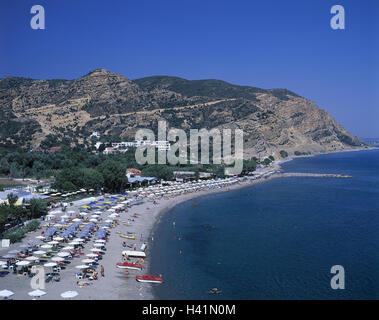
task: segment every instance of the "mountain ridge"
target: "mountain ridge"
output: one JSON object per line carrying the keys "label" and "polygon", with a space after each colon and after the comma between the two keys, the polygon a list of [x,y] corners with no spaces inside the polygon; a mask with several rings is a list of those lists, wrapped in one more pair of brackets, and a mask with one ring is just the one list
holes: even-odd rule
{"label": "mountain ridge", "polygon": [[182,128],[186,130],[190,128],[239,128],[245,131],[245,157],[265,155],[278,155],[282,149],[292,155],[296,151],[302,153],[313,153],[343,150],[366,146],[363,142],[349,133],[324,110],[320,109],[311,101],[283,88],[269,89],[235,85],[218,79],[189,80],[170,76],[153,76],[131,80],[120,74],[111,72],[102,68],[96,68],[80,78],[70,80],[60,79],[44,80],[16,77],[7,77],[0,79],[0,144],[16,144],[32,148],[39,146],[45,147],[63,143],[80,146],[90,145],[90,134],[94,131],[99,131],[105,141],[133,140],[136,129],[144,127],[155,130],[159,120],[166,120],[170,127]]}

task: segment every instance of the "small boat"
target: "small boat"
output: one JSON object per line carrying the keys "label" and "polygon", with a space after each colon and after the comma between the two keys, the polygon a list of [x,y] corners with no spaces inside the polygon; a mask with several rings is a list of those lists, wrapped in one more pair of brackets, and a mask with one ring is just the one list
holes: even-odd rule
{"label": "small boat", "polygon": [[132,240],[135,240],[135,236],[133,235],[134,236],[123,235],[125,234],[120,234],[120,237]]}
{"label": "small boat", "polygon": [[141,276],[136,276],[136,280],[140,282],[157,283],[163,283],[164,281],[161,277],[157,277],[152,275],[145,275]]}
{"label": "small boat", "polygon": [[116,264],[116,267],[122,269],[127,269],[138,270],[142,270],[142,265],[140,264],[131,263],[127,262],[120,262]]}

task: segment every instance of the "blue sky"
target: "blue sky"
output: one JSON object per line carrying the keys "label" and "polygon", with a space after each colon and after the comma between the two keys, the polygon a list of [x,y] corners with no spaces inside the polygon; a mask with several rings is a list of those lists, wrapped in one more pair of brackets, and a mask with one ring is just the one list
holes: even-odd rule
{"label": "blue sky", "polygon": [[[250,1],[176,0],[101,1],[93,0],[0,0],[0,77],[12,75],[42,79],[60,78],[71,79],[79,77],[96,68],[102,67],[132,79],[153,75],[171,75],[192,79],[215,78],[242,85],[248,85],[266,88],[287,88],[313,101],[321,108],[325,109],[351,133],[360,137],[379,137],[379,39],[379,0],[280,0]],[[37,4],[44,5],[46,17],[46,30],[34,30],[30,28],[31,7]],[[330,26],[330,8],[336,4],[344,5],[346,30],[332,30]]]}

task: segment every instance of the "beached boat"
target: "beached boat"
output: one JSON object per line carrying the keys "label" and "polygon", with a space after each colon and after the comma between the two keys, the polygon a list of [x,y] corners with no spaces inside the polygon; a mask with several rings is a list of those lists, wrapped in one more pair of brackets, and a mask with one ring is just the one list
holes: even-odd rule
{"label": "beached boat", "polygon": [[116,267],[122,269],[127,269],[138,270],[142,270],[142,265],[140,264],[125,262],[120,262],[116,264]]}
{"label": "beached boat", "polygon": [[124,250],[123,252],[122,250],[122,255],[129,257],[141,258],[145,258],[146,256],[145,252],[133,250]]}
{"label": "beached boat", "polygon": [[135,236],[130,236],[122,234],[120,234],[120,237],[132,240],[135,240]]}
{"label": "beached boat", "polygon": [[141,276],[136,276],[136,280],[140,282],[157,283],[163,283],[164,281],[161,277],[157,277],[152,275],[145,275]]}

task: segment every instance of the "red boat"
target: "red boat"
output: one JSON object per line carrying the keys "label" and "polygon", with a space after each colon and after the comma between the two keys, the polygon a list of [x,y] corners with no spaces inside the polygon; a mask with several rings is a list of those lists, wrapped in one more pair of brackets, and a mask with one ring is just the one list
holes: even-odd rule
{"label": "red boat", "polygon": [[117,269],[118,268],[125,269],[142,270],[142,265],[140,264],[131,263],[127,262],[120,262],[116,264]]}
{"label": "red boat", "polygon": [[158,283],[163,283],[164,281],[161,277],[157,277],[152,275],[145,275],[141,276],[136,276],[136,280],[140,282]]}

